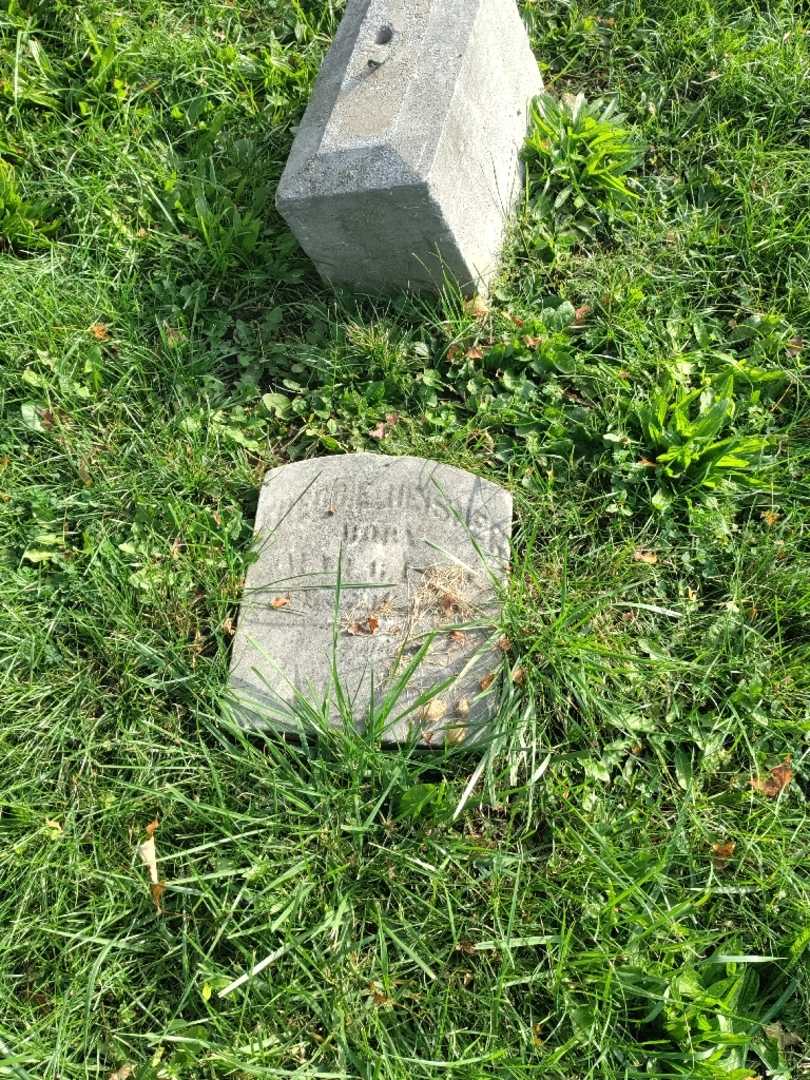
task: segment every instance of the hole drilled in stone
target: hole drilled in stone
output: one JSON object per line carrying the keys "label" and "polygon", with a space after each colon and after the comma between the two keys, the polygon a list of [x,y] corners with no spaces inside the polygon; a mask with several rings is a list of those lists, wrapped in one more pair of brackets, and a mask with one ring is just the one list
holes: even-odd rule
{"label": "hole drilled in stone", "polygon": [[383,26],[378,31],[376,39],[376,44],[381,45],[385,45],[390,44],[393,38],[394,34],[393,28],[390,26]]}

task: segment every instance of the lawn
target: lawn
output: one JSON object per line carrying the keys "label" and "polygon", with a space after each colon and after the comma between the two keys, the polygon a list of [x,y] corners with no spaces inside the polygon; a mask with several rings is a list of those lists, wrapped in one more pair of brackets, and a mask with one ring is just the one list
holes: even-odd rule
{"label": "lawn", "polygon": [[[273,209],[274,187],[343,4],[314,0],[0,0],[0,1076],[20,1078],[429,1078],[796,1078],[810,1070],[810,406],[810,29],[803,0],[527,0],[522,5],[548,89],[528,152],[529,189],[490,300],[336,297],[323,287]],[[513,574],[500,631],[507,640],[496,733],[486,751],[392,752],[347,731],[307,745],[239,733],[223,716],[221,702],[259,484],[266,468],[306,456],[360,450],[419,454],[465,467],[511,487],[517,511]],[[137,847],[152,833],[161,885],[152,889]]]}

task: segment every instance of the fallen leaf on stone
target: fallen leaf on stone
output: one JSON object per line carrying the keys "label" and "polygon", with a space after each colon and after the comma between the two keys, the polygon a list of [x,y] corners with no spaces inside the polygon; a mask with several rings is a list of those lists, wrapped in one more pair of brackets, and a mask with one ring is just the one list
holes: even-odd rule
{"label": "fallen leaf on stone", "polygon": [[480,680],[479,684],[481,691],[487,690],[494,682],[496,677],[496,673],[489,673]]}
{"label": "fallen leaf on stone", "polygon": [[468,698],[461,698],[456,704],[455,709],[455,713],[458,717],[465,718],[470,714],[470,704]]}
{"label": "fallen leaf on stone", "polygon": [[289,597],[275,597],[271,602],[271,608],[276,609],[280,609],[285,607],[289,605],[290,601]]}
{"label": "fallen leaf on stone", "polygon": [[452,593],[444,593],[440,598],[439,603],[442,613],[447,617],[459,609],[460,605],[458,597]]}
{"label": "fallen leaf on stone", "polygon": [[723,869],[734,854],[736,847],[736,841],[729,841],[719,842],[712,845],[713,862],[716,869]]}
{"label": "fallen leaf on stone", "polygon": [[464,632],[459,630],[455,630],[449,633],[450,640],[457,644],[462,644],[466,641],[466,636]]}
{"label": "fallen leaf on stone", "polygon": [[379,628],[379,621],[375,616],[370,616],[366,619],[352,623],[347,632],[352,636],[369,636],[375,634]]}
{"label": "fallen leaf on stone", "polygon": [[782,763],[770,769],[768,777],[752,777],[749,782],[752,788],[770,798],[776,798],[792,781],[794,774],[792,767],[792,759],[789,755]]}
{"label": "fallen leaf on stone", "polygon": [[428,723],[435,723],[443,718],[447,711],[447,705],[441,698],[434,698],[425,705],[422,711],[422,720]]}
{"label": "fallen leaf on stone", "polygon": [[658,560],[658,555],[654,552],[642,549],[637,549],[634,553],[633,557],[635,561],[651,565],[657,564]]}
{"label": "fallen leaf on stone", "polygon": [[460,745],[465,741],[467,734],[467,726],[462,724],[449,727],[446,731],[445,740],[448,745]]}

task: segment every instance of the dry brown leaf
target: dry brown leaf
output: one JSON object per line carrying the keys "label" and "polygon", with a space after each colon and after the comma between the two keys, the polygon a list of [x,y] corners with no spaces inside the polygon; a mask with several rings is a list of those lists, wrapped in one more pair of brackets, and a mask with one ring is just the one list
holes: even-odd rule
{"label": "dry brown leaf", "polygon": [[466,312],[477,319],[482,320],[488,317],[490,313],[490,307],[487,301],[482,296],[475,296],[466,302],[464,306]]}
{"label": "dry brown leaf", "polygon": [[221,625],[221,630],[226,634],[230,636],[234,635],[236,631],[236,627],[232,618],[227,616]]}
{"label": "dry brown leaf", "polygon": [[439,600],[439,606],[443,614],[447,616],[455,612],[459,607],[459,599],[453,593],[444,593]]}
{"label": "dry brown leaf", "polygon": [[495,680],[497,673],[489,673],[480,680],[479,684],[481,691],[485,691],[490,688]]}
{"label": "dry brown leaf", "polygon": [[149,874],[150,883],[155,884],[159,883],[159,878],[156,860],[156,848],[154,836],[150,835],[148,839],[139,845],[138,850],[141,859]]}
{"label": "dry brown leaf", "polygon": [[103,322],[96,322],[89,327],[89,332],[98,342],[105,342],[109,340],[110,334],[108,327]]}
{"label": "dry brown leaf", "polygon": [[574,322],[579,325],[582,324],[590,313],[592,309],[589,305],[585,304],[575,309]]}
{"label": "dry brown leaf", "polygon": [[447,357],[448,361],[452,362],[458,358],[462,351],[461,346],[457,344],[452,344],[449,348],[447,352]]}
{"label": "dry brown leaf", "polygon": [[157,817],[147,824],[145,831],[148,838],[153,837],[158,828],[160,823]]}
{"label": "dry brown leaf", "polygon": [[456,703],[455,710],[455,714],[461,718],[465,718],[469,716],[470,712],[470,704],[468,698],[462,698]]}
{"label": "dry brown leaf", "polygon": [[794,1047],[804,1047],[805,1043],[804,1039],[796,1033],[788,1031],[777,1021],[764,1027],[764,1033],[771,1039],[777,1042],[780,1048],[784,1050]]}
{"label": "dry brown leaf", "polygon": [[646,468],[657,468],[656,463],[645,457],[642,457],[638,462],[639,465]]}
{"label": "dry brown leaf", "polygon": [[475,345],[468,349],[465,354],[466,358],[470,360],[479,360],[483,359],[484,353],[480,345]]}
{"label": "dry brown leaf", "polygon": [[444,717],[447,711],[447,703],[440,698],[434,698],[424,706],[422,713],[422,720],[427,723],[436,723]]}
{"label": "dry brown leaf", "polygon": [[160,880],[157,867],[154,833],[158,827],[158,820],[156,819],[147,826],[148,839],[139,845],[138,852],[143,863],[147,870],[149,876],[150,892],[158,914],[162,914],[161,898],[166,886]]}
{"label": "dry brown leaf", "polygon": [[375,981],[369,984],[369,992],[375,1006],[383,1008],[392,1008],[395,1000],[385,993],[384,989],[380,983]]}
{"label": "dry brown leaf", "polygon": [[109,1080],[129,1080],[134,1076],[135,1070],[134,1066],[130,1064],[125,1064],[109,1075]]}
{"label": "dry brown leaf", "polygon": [[525,336],[522,341],[527,348],[534,349],[542,345],[545,339],[541,336]]}
{"label": "dry brown leaf", "polygon": [[451,641],[459,645],[463,644],[466,640],[466,635],[463,631],[459,630],[453,630],[449,635]]}
{"label": "dry brown leaf", "polygon": [[515,668],[512,674],[512,681],[515,685],[522,686],[525,684],[526,678],[526,674],[525,670],[521,665],[520,667]]}
{"label": "dry brown leaf", "polygon": [[395,413],[388,413],[383,421],[381,421],[368,433],[370,437],[379,440],[385,438],[393,427],[399,422],[399,415]]}
{"label": "dry brown leaf", "polygon": [[782,763],[770,769],[769,775],[763,778],[759,777],[752,777],[749,782],[752,788],[770,798],[776,798],[791,782],[794,776],[791,756],[787,756]]}
{"label": "dry brown leaf", "polygon": [[502,635],[498,642],[498,647],[501,652],[506,653],[510,652],[512,648],[512,642],[506,635]]}
{"label": "dry brown leaf", "polygon": [[719,842],[712,845],[713,862],[716,869],[723,869],[734,854],[736,847],[736,842],[730,839],[729,841]]}
{"label": "dry brown leaf", "polygon": [[369,636],[375,634],[379,628],[379,621],[375,616],[370,616],[362,621],[357,621],[351,624],[347,631],[350,636]]}
{"label": "dry brown leaf", "polygon": [[516,326],[519,328],[525,326],[525,320],[511,313],[506,313],[506,317]]}
{"label": "dry brown leaf", "polygon": [[280,609],[285,607],[290,604],[290,597],[275,597],[271,602],[271,608],[276,609]]}
{"label": "dry brown leaf", "polygon": [[642,549],[637,549],[634,553],[633,557],[635,561],[651,565],[657,564],[658,560],[658,555],[654,552]]}

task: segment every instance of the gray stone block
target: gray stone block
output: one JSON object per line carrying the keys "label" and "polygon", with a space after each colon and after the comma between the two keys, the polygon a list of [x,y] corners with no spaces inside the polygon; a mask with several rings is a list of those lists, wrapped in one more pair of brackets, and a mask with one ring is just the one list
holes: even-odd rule
{"label": "gray stone block", "polygon": [[508,218],[523,185],[519,154],[526,135],[529,103],[542,89],[542,81],[515,0],[350,0],[296,138],[277,195],[277,207],[324,278],[333,284],[374,292],[435,290],[453,278],[469,293],[486,287],[497,269]]}
{"label": "gray stone block", "polygon": [[[417,739],[426,746],[473,740],[485,729],[497,689],[490,676],[499,671],[502,657],[495,643],[499,586],[507,580],[513,501],[504,489],[459,469],[418,458],[359,454],[304,461],[269,471],[262,489],[256,519],[257,559],[249,569],[234,644],[231,673],[232,707],[242,724],[301,732],[312,719],[311,709],[326,723],[341,724],[347,719],[361,728],[374,716],[386,743]],[[415,666],[400,693],[395,689],[411,664]]]}

